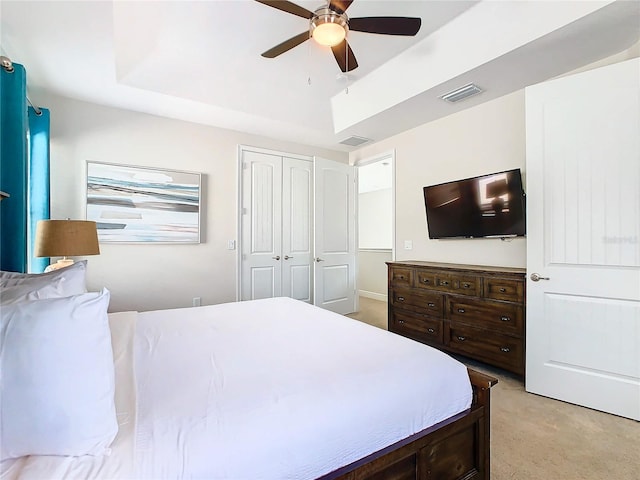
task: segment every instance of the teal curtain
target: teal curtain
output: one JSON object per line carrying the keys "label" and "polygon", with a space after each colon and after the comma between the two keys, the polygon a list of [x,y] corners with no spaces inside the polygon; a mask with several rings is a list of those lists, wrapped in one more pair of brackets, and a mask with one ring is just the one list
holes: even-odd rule
{"label": "teal curtain", "polygon": [[49,264],[49,258],[42,257],[38,258],[34,257],[35,236],[37,221],[50,218],[50,113],[48,109],[38,108],[38,114],[33,107],[28,107],[29,140],[28,206],[27,246],[28,258],[28,272],[42,273]]}
{"label": "teal curtain", "polygon": [[27,127],[26,73],[23,65],[13,64],[14,69],[11,73],[0,67],[0,153],[0,190],[11,195],[0,202],[0,270],[26,272],[27,264],[27,183],[28,179],[27,162]]}
{"label": "teal curtain", "polygon": [[42,272],[48,263],[48,258],[38,259],[33,257],[36,221],[49,218],[49,111],[43,108],[39,115],[28,105],[26,91],[26,71],[22,65],[14,63],[12,72],[0,67],[0,190],[10,195],[0,203],[0,270],[20,272]]}

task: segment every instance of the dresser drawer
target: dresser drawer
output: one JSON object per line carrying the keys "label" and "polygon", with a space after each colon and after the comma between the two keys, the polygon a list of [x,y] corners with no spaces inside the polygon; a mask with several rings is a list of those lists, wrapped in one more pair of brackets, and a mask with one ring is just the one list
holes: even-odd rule
{"label": "dresser drawer", "polygon": [[413,283],[413,269],[409,268],[401,267],[391,267],[389,273],[389,281],[391,286],[398,287],[411,287]]}
{"label": "dresser drawer", "polygon": [[418,311],[427,315],[442,317],[444,309],[443,308],[444,302],[442,294],[434,292],[418,292],[414,290],[394,289],[392,292],[391,302],[394,307]]}
{"label": "dresser drawer", "polygon": [[452,323],[460,322],[484,328],[491,328],[499,330],[500,333],[505,333],[523,337],[524,329],[524,320],[523,309],[520,305],[506,303],[468,299],[460,297],[450,297],[448,303],[448,317]]}
{"label": "dresser drawer", "polygon": [[443,344],[443,322],[439,319],[421,315],[396,310],[391,313],[389,324],[389,329],[394,332],[420,340],[439,345]]}
{"label": "dresser drawer", "polygon": [[516,373],[520,374],[524,373],[524,356],[523,339],[497,334],[495,332],[478,329],[468,326],[452,325],[448,330],[448,336],[445,340],[451,350],[462,354],[466,354]]}
{"label": "dresser drawer", "polygon": [[524,282],[509,279],[493,278],[484,278],[484,297],[499,300],[522,302],[524,297]]}
{"label": "dresser drawer", "polygon": [[459,294],[473,296],[479,296],[481,291],[481,278],[473,276],[453,273],[441,273],[437,272],[435,275],[435,288],[442,291]]}
{"label": "dresser drawer", "polygon": [[433,289],[436,285],[436,274],[432,271],[425,271],[417,269],[415,272],[416,287],[424,289]]}

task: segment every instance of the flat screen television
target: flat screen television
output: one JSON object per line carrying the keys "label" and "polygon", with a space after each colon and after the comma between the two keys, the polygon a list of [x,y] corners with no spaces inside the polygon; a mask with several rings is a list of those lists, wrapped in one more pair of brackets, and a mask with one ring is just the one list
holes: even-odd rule
{"label": "flat screen television", "polygon": [[429,239],[460,238],[524,236],[526,232],[525,209],[525,198],[520,169],[515,169],[429,186],[423,187]]}

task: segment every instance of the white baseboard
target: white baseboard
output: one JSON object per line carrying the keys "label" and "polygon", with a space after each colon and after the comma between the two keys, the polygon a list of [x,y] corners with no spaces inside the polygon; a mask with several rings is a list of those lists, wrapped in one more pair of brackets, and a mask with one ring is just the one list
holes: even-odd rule
{"label": "white baseboard", "polygon": [[388,297],[386,294],[382,294],[363,290],[359,290],[358,292],[361,297],[369,298],[385,302],[387,302]]}

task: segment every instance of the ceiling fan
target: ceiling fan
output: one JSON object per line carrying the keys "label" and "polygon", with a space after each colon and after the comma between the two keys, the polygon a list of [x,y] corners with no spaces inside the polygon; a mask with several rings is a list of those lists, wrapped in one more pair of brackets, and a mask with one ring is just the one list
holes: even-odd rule
{"label": "ceiling fan", "polygon": [[319,8],[312,12],[291,2],[284,0],[255,0],[258,2],[294,15],[309,19],[309,29],[289,39],[262,53],[263,57],[274,58],[304,42],[312,37],[319,44],[331,47],[334,56],[342,72],[350,72],[359,66],[346,37],[349,30],[363,32],[389,35],[416,36],[421,26],[421,19],[413,17],[371,17],[349,18],[345,12],[354,0],[330,0],[327,5]]}

